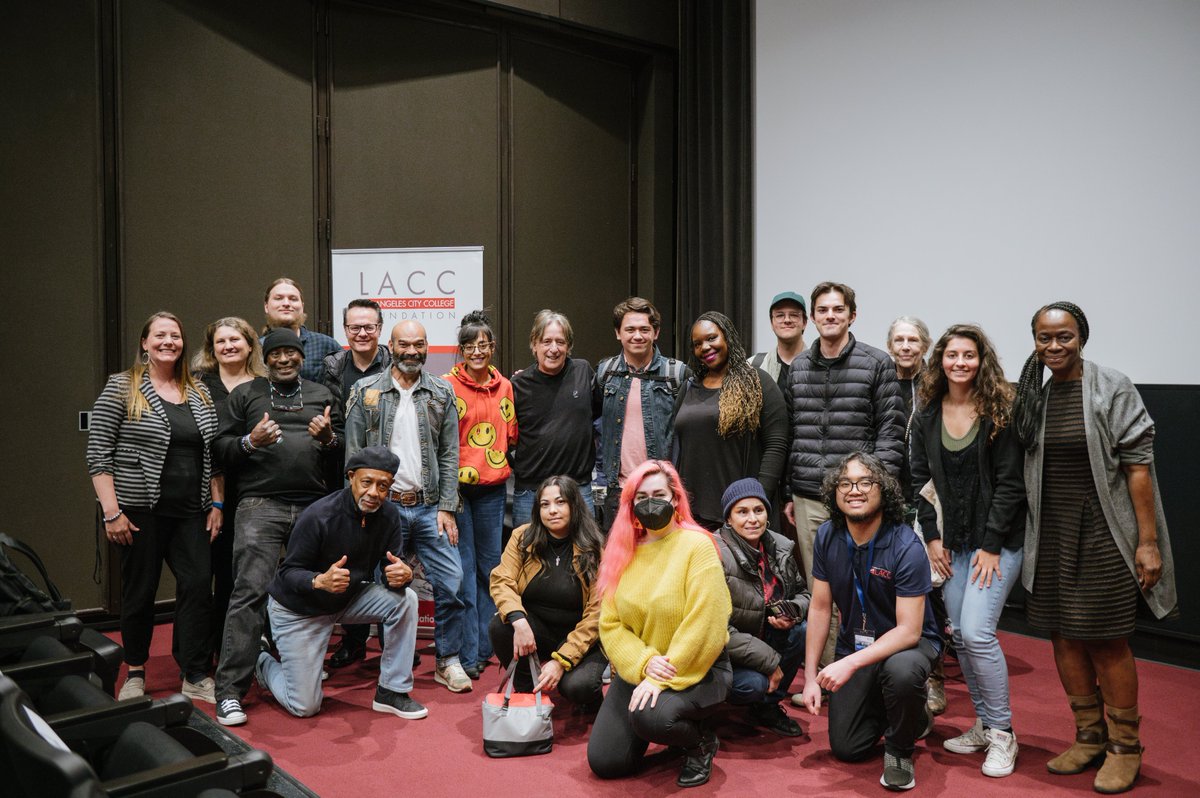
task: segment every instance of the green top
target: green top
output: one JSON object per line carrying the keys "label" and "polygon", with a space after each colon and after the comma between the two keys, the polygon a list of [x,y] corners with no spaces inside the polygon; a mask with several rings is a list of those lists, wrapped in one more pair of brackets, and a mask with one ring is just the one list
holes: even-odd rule
{"label": "green top", "polygon": [[943,421],[941,425],[941,443],[944,449],[951,452],[955,452],[960,451],[968,447],[975,439],[978,433],[980,426],[980,419],[977,417],[970,429],[962,438],[956,438],[951,435]]}

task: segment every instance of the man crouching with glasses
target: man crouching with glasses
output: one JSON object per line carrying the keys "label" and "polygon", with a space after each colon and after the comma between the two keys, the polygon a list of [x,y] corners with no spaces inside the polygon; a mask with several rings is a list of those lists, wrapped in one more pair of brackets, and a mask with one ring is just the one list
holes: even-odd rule
{"label": "man crouching with glasses", "polygon": [[[858,761],[870,755],[880,737],[884,736],[884,768],[880,783],[890,790],[908,790],[915,786],[913,758],[916,741],[928,734],[933,720],[926,707],[925,681],[941,645],[940,633],[925,596],[932,590],[928,558],[918,537],[903,522],[904,503],[901,488],[878,457],[870,454],[851,453],[827,473],[821,490],[831,518],[819,528],[814,546],[812,595],[807,628],[804,704],[812,714],[819,714],[823,690],[829,692],[829,731],[832,754],[843,761]],[[833,603],[838,607],[841,617],[834,661],[818,671],[818,663],[829,632],[828,625]]]}
{"label": "man crouching with glasses", "polygon": [[[412,667],[417,625],[417,596],[406,587],[412,579],[412,569],[397,556],[404,546],[399,512],[387,497],[399,464],[398,457],[384,447],[367,447],[354,453],[347,462],[349,486],[310,505],[297,520],[282,564],[268,588],[268,611],[280,660],[263,650],[255,666],[258,680],[290,714],[306,718],[319,712],[323,696],[321,682],[324,655],[335,623],[382,623],[385,632],[379,682],[371,708],[407,719],[425,718],[428,710],[408,695],[413,685]],[[373,580],[378,566],[385,585]]]}

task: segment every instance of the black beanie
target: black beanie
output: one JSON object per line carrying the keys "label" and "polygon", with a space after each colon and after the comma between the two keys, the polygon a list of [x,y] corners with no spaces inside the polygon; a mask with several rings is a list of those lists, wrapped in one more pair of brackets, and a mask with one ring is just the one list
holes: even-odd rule
{"label": "black beanie", "polygon": [[262,339],[262,355],[264,359],[271,351],[283,347],[291,347],[300,352],[303,358],[303,346],[299,337],[292,329],[284,327],[272,328]]}
{"label": "black beanie", "polygon": [[761,483],[756,478],[744,478],[734,482],[727,487],[722,497],[723,517],[727,520],[733,506],[740,500],[753,497],[761,500],[767,508],[768,514],[771,510],[771,504]]}
{"label": "black beanie", "polygon": [[372,469],[395,475],[399,467],[399,457],[384,446],[371,446],[359,450],[350,456],[346,464],[346,471],[350,472],[362,468]]}

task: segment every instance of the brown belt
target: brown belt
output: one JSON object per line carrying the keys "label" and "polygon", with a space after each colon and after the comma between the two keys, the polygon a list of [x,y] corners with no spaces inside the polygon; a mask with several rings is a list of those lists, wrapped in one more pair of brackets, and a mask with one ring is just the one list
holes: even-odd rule
{"label": "brown belt", "polygon": [[409,507],[424,503],[423,491],[399,491],[389,490],[388,495],[389,500],[397,503],[402,506]]}

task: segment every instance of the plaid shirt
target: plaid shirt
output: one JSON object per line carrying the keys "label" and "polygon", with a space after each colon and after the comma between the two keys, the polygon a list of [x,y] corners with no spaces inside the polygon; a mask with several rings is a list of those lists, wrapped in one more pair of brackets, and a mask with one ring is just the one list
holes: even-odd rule
{"label": "plaid shirt", "polygon": [[316,331],[311,331],[302,325],[299,334],[304,355],[304,359],[301,370],[301,377],[316,382],[321,382],[324,369],[323,360],[329,354],[342,350],[342,346],[332,337]]}

